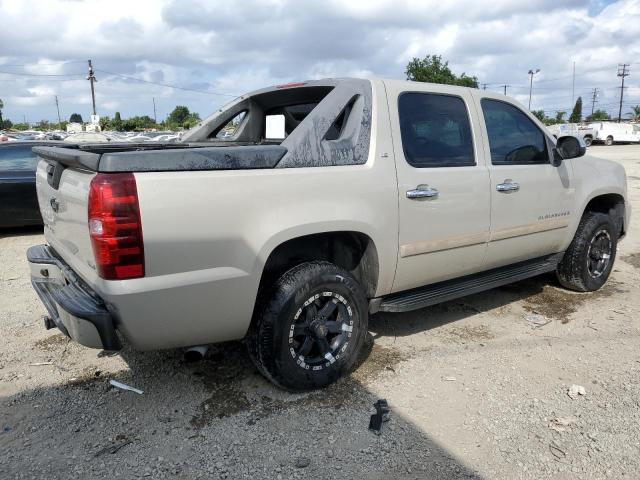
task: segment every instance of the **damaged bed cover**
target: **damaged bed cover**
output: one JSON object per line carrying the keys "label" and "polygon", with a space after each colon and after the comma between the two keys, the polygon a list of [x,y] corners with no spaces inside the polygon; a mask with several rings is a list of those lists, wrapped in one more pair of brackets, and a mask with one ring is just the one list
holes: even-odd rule
{"label": "damaged bed cover", "polygon": [[70,167],[105,173],[130,172],[209,170],[263,169],[274,168],[287,152],[285,147],[278,145],[245,145],[200,147],[187,144],[160,149],[139,149],[131,151],[100,151],[96,152],[80,149],[75,146],[69,148],[53,147],[34,147],[33,151],[46,160],[55,162]]}

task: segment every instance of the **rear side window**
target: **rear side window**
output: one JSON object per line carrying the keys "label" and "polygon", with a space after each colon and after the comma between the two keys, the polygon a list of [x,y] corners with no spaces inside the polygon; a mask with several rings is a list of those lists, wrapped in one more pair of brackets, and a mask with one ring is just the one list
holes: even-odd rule
{"label": "rear side window", "polygon": [[526,114],[513,105],[501,101],[486,99],[481,99],[481,104],[488,135],[492,164],[497,165],[540,164],[549,162],[545,135]]}
{"label": "rear side window", "polygon": [[26,145],[28,146],[7,146],[0,148],[0,171],[31,171],[35,172],[38,160],[37,156],[31,151],[32,146]]}
{"label": "rear side window", "polygon": [[402,93],[399,99],[399,114],[402,142],[405,158],[410,165],[418,168],[468,166],[475,164],[471,129],[467,111],[464,101],[459,97],[447,95],[412,92]]}
{"label": "rear side window", "polygon": [[219,130],[215,136],[216,139],[221,140],[232,138],[236,132],[246,115],[247,111],[243,111],[235,115],[231,120],[230,120]]}

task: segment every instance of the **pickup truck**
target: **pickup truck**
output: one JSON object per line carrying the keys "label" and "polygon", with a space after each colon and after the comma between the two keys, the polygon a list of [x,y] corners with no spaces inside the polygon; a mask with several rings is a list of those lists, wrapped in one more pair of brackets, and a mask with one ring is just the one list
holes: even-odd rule
{"label": "pickup truck", "polygon": [[303,390],[326,386],[353,369],[367,333],[368,316],[377,312],[406,312],[555,270],[561,286],[584,293],[602,288],[612,269],[618,240],[627,232],[630,214],[624,168],[616,163],[586,156],[583,140],[570,136],[555,140],[535,117],[512,98],[477,89],[393,80],[328,79],[275,86],[243,95],[213,114],[173,144],[130,145],[117,143],[38,148],[37,189],[47,244],[29,248],[27,255],[34,287],[48,311],[44,326],[57,328],[84,346],[109,350],[121,349],[121,339],[139,350],[185,347],[242,339],[261,374],[284,389]]}

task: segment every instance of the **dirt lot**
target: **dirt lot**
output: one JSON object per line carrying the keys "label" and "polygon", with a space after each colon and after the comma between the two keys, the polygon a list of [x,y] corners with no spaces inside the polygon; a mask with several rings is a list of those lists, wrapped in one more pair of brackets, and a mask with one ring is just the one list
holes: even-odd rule
{"label": "dirt lot", "polygon": [[[493,478],[640,478],[640,331],[638,321],[640,305],[640,235],[633,228],[621,246],[613,274],[605,289],[595,294],[572,294],[557,287],[553,276],[534,279],[409,314],[379,314],[372,318],[368,357],[351,377],[324,391],[292,396],[273,388],[256,373],[239,342],[214,347],[205,362],[185,364],[181,351],[142,353],[126,350],[112,358],[68,342],[61,334],[43,329],[40,318],[45,312],[31,289],[24,257],[26,247],[44,241],[37,231],[16,231],[0,233],[0,478],[347,478],[376,479]],[[630,196],[636,212],[640,211],[640,146],[595,147],[588,153],[622,162],[628,171]],[[381,437],[367,430],[373,403],[379,398],[387,398],[393,411]],[[144,389],[143,396],[109,387],[110,378]],[[586,394],[572,400],[566,391],[574,384],[583,386]]]}

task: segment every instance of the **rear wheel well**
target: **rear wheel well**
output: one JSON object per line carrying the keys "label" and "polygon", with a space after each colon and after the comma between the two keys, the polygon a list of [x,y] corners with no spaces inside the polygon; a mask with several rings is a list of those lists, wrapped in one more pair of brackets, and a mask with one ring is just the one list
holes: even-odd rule
{"label": "rear wheel well", "polygon": [[377,288],[378,278],[378,256],[373,240],[365,234],[358,232],[340,231],[315,234],[294,238],[281,244],[273,250],[266,261],[260,281],[259,292],[273,284],[280,276],[290,269],[304,262],[322,260],[330,262],[350,272],[361,284],[368,298],[374,297]]}
{"label": "rear wheel well", "polygon": [[598,212],[608,214],[612,216],[617,232],[620,236],[624,235],[626,228],[624,224],[625,214],[625,209],[624,198],[618,194],[605,194],[592,198],[585,208],[585,213],[589,211],[594,212]]}

